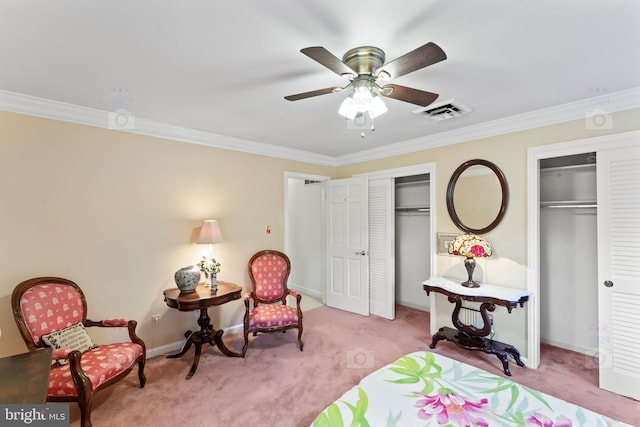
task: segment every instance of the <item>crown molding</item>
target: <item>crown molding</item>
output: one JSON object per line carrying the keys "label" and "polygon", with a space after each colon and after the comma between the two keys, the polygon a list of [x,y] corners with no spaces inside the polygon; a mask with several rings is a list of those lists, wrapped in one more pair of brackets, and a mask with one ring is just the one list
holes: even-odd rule
{"label": "crown molding", "polygon": [[[336,167],[336,157],[318,154],[239,138],[172,125],[135,116],[135,126],[130,129],[119,128],[114,130],[131,133],[157,137],[219,148],[320,165],[325,166]],[[112,129],[109,125],[109,115],[114,113],[105,111],[13,92],[0,89],[0,110],[103,128]]]}
{"label": "crown molding", "polygon": [[543,109],[507,117],[475,125],[431,135],[337,157],[336,159],[337,167],[420,151],[514,132],[586,118],[587,114],[597,109],[601,109],[608,113],[636,108],[640,108],[640,87],[609,94],[604,97],[590,98]]}
{"label": "crown molding", "polygon": [[[117,129],[120,131],[151,136],[243,152],[331,167],[337,167],[395,156],[473,140],[575,120],[584,119],[589,112],[599,108],[611,113],[640,107],[640,86],[626,90],[609,94],[605,97],[590,98],[508,117],[463,128],[444,132],[342,156],[334,157],[208,132],[168,124],[136,117],[134,129]],[[109,112],[8,91],[0,90],[0,110],[104,128],[109,128]]]}

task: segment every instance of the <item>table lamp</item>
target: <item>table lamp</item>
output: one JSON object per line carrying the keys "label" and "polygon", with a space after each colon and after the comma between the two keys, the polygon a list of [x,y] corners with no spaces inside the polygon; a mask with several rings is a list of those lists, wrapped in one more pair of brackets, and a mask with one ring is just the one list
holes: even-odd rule
{"label": "table lamp", "polygon": [[[214,244],[222,242],[223,240],[220,228],[216,220],[205,220],[202,225],[200,231],[197,241],[198,244],[209,244],[209,261],[214,263],[213,252],[213,246]],[[213,275],[211,285],[214,286],[215,281]]]}
{"label": "table lamp", "polygon": [[448,250],[449,254],[463,256],[465,257],[464,265],[468,275],[468,281],[461,283],[462,286],[474,288],[480,286],[480,284],[472,279],[472,275],[476,265],[475,257],[487,257],[492,255],[492,251],[491,247],[487,241],[481,237],[473,234],[464,234],[456,237],[450,244]]}
{"label": "table lamp", "polygon": [[223,241],[221,231],[218,224],[216,220],[205,220],[202,225],[197,241],[198,244],[208,244],[212,246],[212,245]]}

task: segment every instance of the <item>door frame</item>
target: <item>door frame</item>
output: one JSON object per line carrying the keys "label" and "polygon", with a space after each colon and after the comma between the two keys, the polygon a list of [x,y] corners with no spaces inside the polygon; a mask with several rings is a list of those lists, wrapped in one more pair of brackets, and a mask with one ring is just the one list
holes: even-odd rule
{"label": "door frame", "polygon": [[[425,174],[429,174],[430,184],[430,192],[429,196],[430,210],[430,237],[431,259],[429,276],[434,276],[435,267],[437,262],[437,242],[436,223],[437,201],[436,194],[437,190],[436,175],[436,163],[432,162],[409,166],[382,170],[353,175],[354,177],[359,176],[367,176],[369,180],[380,179],[393,179],[401,177]],[[435,298],[435,293],[432,292],[429,297],[431,333],[435,333],[435,327],[437,316]],[[394,269],[392,275],[393,281],[392,285],[394,298],[395,302],[395,261],[391,264]],[[393,238],[392,251],[394,251],[394,260],[395,258],[395,230],[391,230]],[[395,200],[391,200],[392,205],[391,208],[395,208]]]}
{"label": "door frame", "polygon": [[527,243],[528,252],[527,259],[527,289],[530,294],[527,313],[527,363],[530,368],[538,369],[540,362],[540,270],[540,251],[539,174],[539,166],[540,160],[544,159],[625,147],[637,140],[640,136],[640,130],[620,133],[582,139],[528,148],[527,171]]}
{"label": "door frame", "polygon": [[[289,180],[292,179],[322,181],[327,181],[332,178],[328,176],[285,171],[284,176],[284,240],[283,244],[285,253],[288,253],[292,248],[289,247],[289,241],[290,225],[289,210],[291,201],[291,197],[289,193]],[[325,302],[325,287],[324,285],[325,263],[324,259],[326,255],[324,239],[324,233],[322,233],[322,240],[320,244],[321,262],[321,283],[323,284],[321,287],[319,296],[323,305]],[[320,200],[321,210],[321,218],[319,226],[324,227],[325,220],[324,209],[325,211],[324,189],[322,189]]]}

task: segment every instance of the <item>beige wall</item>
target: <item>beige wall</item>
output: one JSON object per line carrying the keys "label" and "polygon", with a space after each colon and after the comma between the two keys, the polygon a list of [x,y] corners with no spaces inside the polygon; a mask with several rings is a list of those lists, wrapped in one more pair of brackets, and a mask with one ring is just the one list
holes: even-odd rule
{"label": "beige wall", "polygon": [[[284,171],[290,171],[332,176],[335,169],[290,161],[10,113],[0,113],[0,257],[2,261],[0,272],[0,356],[22,352],[26,349],[17,331],[11,312],[10,298],[13,288],[24,279],[45,275],[62,276],[78,282],[87,295],[90,318],[123,317],[139,320],[138,330],[150,349],[180,341],[185,330],[196,327],[193,314],[169,309],[163,301],[162,290],[175,286],[173,275],[178,268],[195,263],[209,248],[195,244],[195,234],[203,219],[219,219],[225,241],[213,247],[222,264],[220,279],[250,287],[245,265],[252,253],[265,248],[284,249]],[[216,325],[224,327],[241,323],[245,307],[241,301],[235,301],[209,312]],[[151,317],[154,313],[162,316],[157,328],[151,326]],[[272,235],[266,236],[265,225],[271,225]]]}
{"label": "beige wall", "polygon": [[[195,326],[194,315],[166,308],[161,291],[174,286],[173,273],[181,266],[195,263],[207,249],[194,243],[194,234],[203,219],[219,219],[225,241],[214,248],[222,264],[221,279],[247,286],[246,262],[252,253],[262,248],[284,248],[284,171],[289,171],[338,177],[431,162],[436,163],[437,232],[456,232],[443,203],[448,179],[458,165],[471,158],[484,158],[497,164],[505,173],[511,194],[504,222],[487,236],[496,252],[479,270],[483,280],[524,289],[526,262],[526,160],[528,147],[640,129],[640,110],[615,113],[612,131],[588,131],[581,120],[332,169],[325,167],[33,117],[0,111],[0,258],[3,264],[0,273],[0,357],[25,351],[10,312],[10,296],[15,285],[28,278],[44,275],[58,275],[77,281],[87,293],[90,318],[123,317],[139,320],[139,332],[151,349],[179,341],[184,331]],[[240,324],[244,309],[240,300],[209,311],[216,325],[225,327]],[[523,350],[525,310],[515,310],[502,337]],[[436,268],[439,275],[463,275],[462,263],[456,257],[438,256]],[[162,315],[159,327],[151,327],[151,315]],[[273,232],[268,238],[263,230],[269,224]]]}

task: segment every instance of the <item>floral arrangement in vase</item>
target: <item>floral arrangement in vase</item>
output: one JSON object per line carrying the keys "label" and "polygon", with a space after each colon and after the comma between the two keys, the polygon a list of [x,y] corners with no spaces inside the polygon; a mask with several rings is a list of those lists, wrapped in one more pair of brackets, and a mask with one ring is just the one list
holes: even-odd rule
{"label": "floral arrangement in vase", "polygon": [[207,279],[211,278],[211,284],[212,288],[216,286],[217,274],[221,271],[221,266],[219,262],[217,262],[215,258],[211,258],[211,262],[207,260],[206,256],[203,256],[201,261],[196,264]]}

